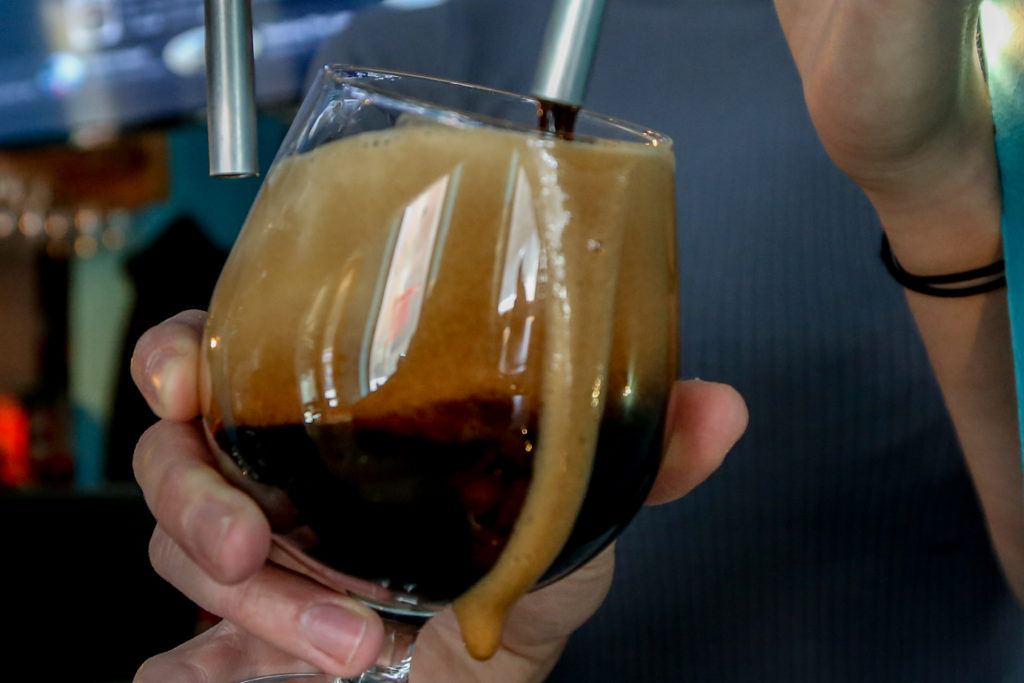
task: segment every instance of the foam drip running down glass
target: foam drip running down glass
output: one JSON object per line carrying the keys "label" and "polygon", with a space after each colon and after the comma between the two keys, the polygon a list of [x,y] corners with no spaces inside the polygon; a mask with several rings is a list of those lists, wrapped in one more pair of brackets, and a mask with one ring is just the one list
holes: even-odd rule
{"label": "foam drip running down glass", "polygon": [[219,280],[210,305],[201,369],[203,421],[225,476],[260,503],[275,533],[271,559],[364,602],[384,616],[393,641],[377,666],[358,680],[406,681],[416,629],[430,616],[453,605],[468,651],[486,659],[499,644],[505,609],[523,593],[564,576],[605,548],[641,506],[660,463],[662,423],[677,360],[673,158],[670,140],[644,128],[582,110],[570,137],[539,129],[537,99],[405,74],[327,66],[317,79],[282,145]]}

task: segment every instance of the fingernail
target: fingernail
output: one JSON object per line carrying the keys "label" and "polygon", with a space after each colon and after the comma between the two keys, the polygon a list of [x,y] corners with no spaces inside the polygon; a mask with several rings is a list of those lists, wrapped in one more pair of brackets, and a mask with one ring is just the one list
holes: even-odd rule
{"label": "fingernail", "polygon": [[165,382],[166,365],[172,354],[162,350],[156,351],[148,358],[143,372],[145,381],[144,387],[144,392],[151,401],[159,401],[161,389]]}
{"label": "fingernail", "polygon": [[304,637],[315,647],[337,660],[343,652],[342,662],[346,664],[351,661],[358,649],[367,629],[366,618],[362,615],[338,605],[316,605],[306,610],[302,615],[300,621]]}
{"label": "fingernail", "polygon": [[190,522],[194,541],[198,551],[212,564],[217,564],[221,546],[234,520],[234,511],[218,502],[205,502],[200,504]]}
{"label": "fingernail", "polygon": [[167,389],[169,378],[173,376],[175,368],[186,352],[173,347],[163,347],[153,352],[147,360],[144,371],[149,397],[158,401],[162,401]]}

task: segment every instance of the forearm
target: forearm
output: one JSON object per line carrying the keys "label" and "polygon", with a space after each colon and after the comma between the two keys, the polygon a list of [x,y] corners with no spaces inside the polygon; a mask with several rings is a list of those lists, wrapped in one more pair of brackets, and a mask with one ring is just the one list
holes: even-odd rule
{"label": "forearm", "polygon": [[979,497],[994,546],[1011,588],[1024,603],[1024,506],[1022,500],[1021,451],[1018,437],[1013,379],[1013,363],[1007,319],[1005,289],[994,293],[961,299],[937,299],[909,291],[907,296],[941,387]]}
{"label": "forearm", "polygon": [[[1013,364],[1005,288],[991,293],[960,298],[943,298],[907,291],[907,299],[925,345],[952,418],[985,515],[991,538],[1012,590],[1024,602],[1024,504],[1022,498],[1021,450],[1017,427]],[[986,265],[1001,257],[999,182],[989,124],[980,123],[964,134],[964,145],[959,147],[959,158],[943,166],[957,169],[936,182],[948,185],[901,198],[872,196],[890,240],[895,256],[908,272],[924,275],[959,272]]]}
{"label": "forearm", "polygon": [[[1000,218],[1001,202],[988,91],[979,62],[976,43],[979,0],[892,0],[861,2],[838,0],[774,0],[802,80],[808,110],[824,146],[837,165],[864,189],[881,219],[895,256],[906,271],[920,276],[963,272],[990,264],[1001,256]],[[1005,290],[962,298],[939,298],[908,291],[907,297],[946,400],[980,498],[995,547],[1010,582],[1018,596],[1024,597],[1024,513],[1021,468]]]}

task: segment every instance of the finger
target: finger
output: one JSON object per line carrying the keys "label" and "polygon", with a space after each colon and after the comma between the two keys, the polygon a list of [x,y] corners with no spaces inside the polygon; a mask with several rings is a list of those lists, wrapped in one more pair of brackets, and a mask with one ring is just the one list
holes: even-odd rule
{"label": "finger", "polygon": [[549,644],[553,639],[566,638],[594,614],[603,601],[611,585],[614,567],[614,544],[602,551],[594,558],[562,579],[526,594],[510,610],[504,636],[505,644],[520,652],[529,647]]}
{"label": "finger", "polygon": [[260,640],[270,643],[293,656],[331,674],[342,676],[358,674],[373,664],[383,640],[383,625],[371,609],[354,600],[292,572],[269,563],[247,579],[233,585],[220,584],[212,579],[158,526],[150,543],[151,561],[158,574],[207,611],[223,617]]}
{"label": "finger", "polygon": [[748,415],[745,403],[739,393],[728,385],[697,380],[675,382],[666,422],[666,444],[663,462],[651,492],[647,500],[647,504],[662,504],[679,498],[690,492],[720,466],[726,454],[735,444],[747,427]]}
{"label": "finger", "polygon": [[512,608],[505,623],[501,647],[490,660],[478,661],[469,655],[463,643],[457,621],[452,610],[447,609],[429,621],[418,636],[412,673],[422,675],[417,680],[441,681],[464,680],[482,681],[503,680],[541,680],[553,667],[571,633],[596,612],[610,587],[614,563],[614,547],[609,547],[588,563],[563,579],[523,596]]}
{"label": "finger", "polygon": [[315,671],[314,667],[275,647],[261,641],[240,629],[225,619],[198,636],[170,651],[151,658],[144,663],[134,677],[133,683],[225,683],[273,673],[302,673]]}
{"label": "finger", "polygon": [[197,421],[177,422],[162,420],[151,427],[143,434],[136,448],[133,463],[136,479],[141,487],[147,504],[161,528],[181,546],[203,571],[221,583],[235,583],[252,575],[265,563],[270,547],[270,529],[266,518],[251,498],[225,481],[211,465],[211,457],[201,426]]}
{"label": "finger", "polygon": [[164,419],[184,420],[196,417],[199,412],[198,389],[198,373],[199,351],[206,314],[196,309],[180,313],[148,330],[137,342],[130,364],[131,374],[137,386],[156,415]]}

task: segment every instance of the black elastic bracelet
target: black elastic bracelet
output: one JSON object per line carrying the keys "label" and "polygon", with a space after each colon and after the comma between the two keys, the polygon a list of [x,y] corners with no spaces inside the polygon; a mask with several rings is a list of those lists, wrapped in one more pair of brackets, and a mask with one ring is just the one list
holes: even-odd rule
{"label": "black elastic bracelet", "polygon": [[[882,234],[880,258],[894,279],[906,288],[919,293],[946,298],[965,297],[993,291],[1006,285],[1005,270],[1005,263],[1002,259],[984,267],[953,274],[926,276],[914,275],[905,271],[896,260],[892,253],[886,234]],[[961,287],[948,286],[978,281],[984,278],[991,278],[982,282]]]}

